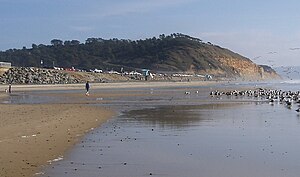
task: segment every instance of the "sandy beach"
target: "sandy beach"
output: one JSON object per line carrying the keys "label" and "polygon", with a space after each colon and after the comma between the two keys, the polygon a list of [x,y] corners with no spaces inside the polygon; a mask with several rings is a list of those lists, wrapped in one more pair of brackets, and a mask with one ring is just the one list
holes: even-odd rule
{"label": "sandy beach", "polygon": [[[63,157],[64,153],[80,140],[81,137],[92,129],[99,126],[114,115],[114,111],[104,107],[88,105],[95,102],[95,98],[100,97],[110,97],[137,96],[139,93],[134,92],[120,93],[112,91],[109,94],[97,93],[88,97],[80,93],[70,94],[66,93],[54,94],[47,94],[51,97],[60,97],[62,96],[72,98],[64,103],[30,104],[0,104],[0,112],[1,116],[0,127],[0,165],[1,167],[0,176],[7,177],[15,177],[32,176],[39,172],[40,167],[49,164],[52,160]],[[120,88],[167,87],[186,86],[214,84],[214,82],[175,82],[166,83],[156,82],[154,83],[114,83],[96,84],[92,83],[92,90],[99,88]],[[38,91],[63,90],[83,90],[82,93],[84,93],[84,86],[81,84],[73,84],[71,85],[13,85],[12,89],[14,94]],[[0,86],[0,100],[11,97],[3,91],[8,87],[5,85]]]}
{"label": "sandy beach", "polygon": [[[152,175],[163,176],[222,176],[226,177],[237,176],[294,176],[300,172],[293,164],[299,164],[298,153],[299,145],[299,114],[295,111],[297,106],[290,107],[277,103],[271,104],[263,99],[244,96],[233,97],[229,96],[213,97],[209,95],[210,91],[221,90],[239,90],[245,88],[253,88],[268,87],[292,90],[298,89],[299,85],[288,85],[284,83],[272,84],[235,83],[197,82],[143,82],[139,83],[118,83],[92,84],[90,96],[85,96],[84,84],[47,86],[33,85],[26,86],[18,85],[13,85],[13,92],[10,96],[1,91],[0,118],[0,176],[14,177],[31,176],[47,177],[116,176],[124,177]],[[0,91],[6,88],[2,85]]]}
{"label": "sandy beach", "polygon": [[38,172],[38,168],[49,163],[52,160],[63,156],[65,151],[71,147],[88,131],[98,126],[112,116],[114,112],[102,108],[83,105],[64,104],[24,105],[8,105],[0,104],[1,123],[0,124],[0,164],[1,168],[0,172],[0,176],[5,177],[13,177],[32,176]]}

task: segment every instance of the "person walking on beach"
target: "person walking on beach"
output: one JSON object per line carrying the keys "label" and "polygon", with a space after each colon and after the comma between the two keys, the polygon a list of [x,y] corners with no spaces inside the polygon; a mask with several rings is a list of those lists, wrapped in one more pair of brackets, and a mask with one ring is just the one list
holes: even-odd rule
{"label": "person walking on beach", "polygon": [[85,85],[86,91],[86,96],[90,95],[89,94],[89,92],[90,86],[89,81],[87,81]]}
{"label": "person walking on beach", "polygon": [[8,89],[8,93],[11,94],[12,92],[12,86],[13,85],[9,84]]}

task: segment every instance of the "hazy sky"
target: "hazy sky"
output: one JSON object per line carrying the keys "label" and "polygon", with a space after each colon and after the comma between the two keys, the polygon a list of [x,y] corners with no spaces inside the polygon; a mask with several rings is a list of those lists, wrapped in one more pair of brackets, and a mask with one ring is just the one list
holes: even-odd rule
{"label": "hazy sky", "polygon": [[181,0],[0,0],[0,50],[4,51],[11,48],[31,47],[31,43],[40,44],[49,44],[52,39],[57,38],[63,40],[77,39],[83,42],[89,37],[136,39],[142,39],[157,36],[162,33],[167,34],[180,32],[208,41],[241,54],[251,59],[258,64],[265,64],[279,66],[285,66],[300,65],[300,1],[295,0]]}

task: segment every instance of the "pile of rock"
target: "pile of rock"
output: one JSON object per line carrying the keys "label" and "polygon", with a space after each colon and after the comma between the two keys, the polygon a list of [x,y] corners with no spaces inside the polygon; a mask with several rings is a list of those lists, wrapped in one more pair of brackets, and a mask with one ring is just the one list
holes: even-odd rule
{"label": "pile of rock", "polygon": [[61,71],[52,70],[37,68],[33,68],[22,67],[18,68],[12,68],[7,71],[1,76],[0,77],[0,83],[6,84],[10,83],[15,84],[66,84],[77,83],[81,82],[81,81],[71,76],[67,73],[65,73]]}

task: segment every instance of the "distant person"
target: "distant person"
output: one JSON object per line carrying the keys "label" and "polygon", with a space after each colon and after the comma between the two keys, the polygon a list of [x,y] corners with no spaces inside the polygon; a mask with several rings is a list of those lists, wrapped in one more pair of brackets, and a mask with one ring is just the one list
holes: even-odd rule
{"label": "distant person", "polygon": [[13,85],[9,84],[8,89],[8,93],[10,93],[11,95],[12,91],[12,86]]}
{"label": "distant person", "polygon": [[89,91],[90,87],[89,81],[87,81],[85,85],[86,91],[86,95],[88,96],[89,95]]}

